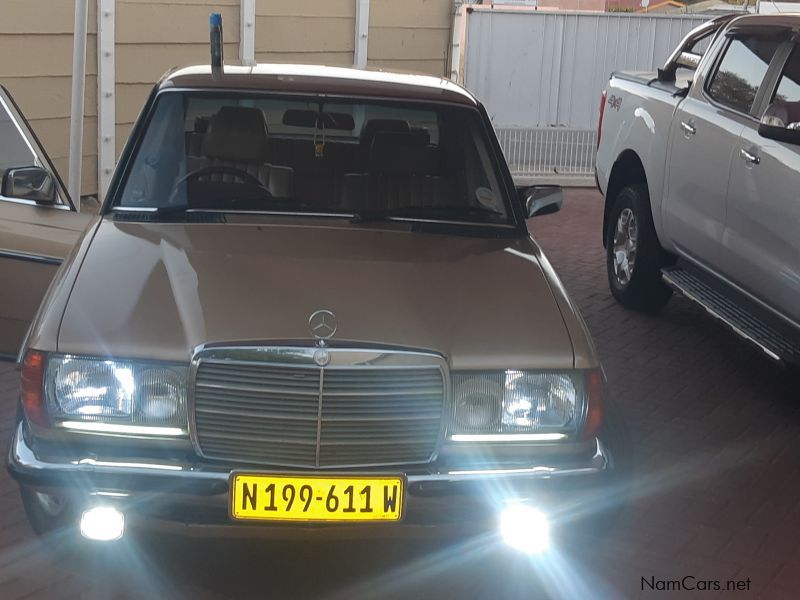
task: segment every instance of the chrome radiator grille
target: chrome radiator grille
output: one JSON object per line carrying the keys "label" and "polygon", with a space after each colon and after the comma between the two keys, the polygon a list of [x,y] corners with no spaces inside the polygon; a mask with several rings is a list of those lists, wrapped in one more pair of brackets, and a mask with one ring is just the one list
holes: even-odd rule
{"label": "chrome radiator grille", "polygon": [[443,371],[436,356],[401,353],[401,360],[394,360],[391,354],[361,351],[330,352],[334,359],[324,369],[307,360],[301,350],[288,355],[286,364],[276,363],[273,356],[269,362],[219,358],[219,351],[210,359],[201,357],[195,362],[192,402],[194,411],[193,434],[198,449],[205,457],[279,466],[319,467],[394,465],[428,462],[434,454],[440,433],[445,387]]}

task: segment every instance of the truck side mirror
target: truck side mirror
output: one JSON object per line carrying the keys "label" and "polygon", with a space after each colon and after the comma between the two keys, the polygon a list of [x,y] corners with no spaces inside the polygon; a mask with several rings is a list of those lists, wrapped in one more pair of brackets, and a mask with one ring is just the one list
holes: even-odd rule
{"label": "truck side mirror", "polygon": [[791,144],[795,144],[800,145],[800,102],[774,102],[766,110],[761,120],[758,131],[762,137]]}
{"label": "truck side mirror", "polygon": [[520,198],[525,209],[526,218],[555,213],[561,209],[563,202],[563,192],[560,186],[543,186],[534,186],[522,189],[520,193]]}
{"label": "truck side mirror", "polygon": [[56,191],[53,178],[48,171],[40,167],[21,167],[7,170],[3,178],[2,187],[2,194],[8,198],[30,200],[42,205],[53,205],[56,201]]}

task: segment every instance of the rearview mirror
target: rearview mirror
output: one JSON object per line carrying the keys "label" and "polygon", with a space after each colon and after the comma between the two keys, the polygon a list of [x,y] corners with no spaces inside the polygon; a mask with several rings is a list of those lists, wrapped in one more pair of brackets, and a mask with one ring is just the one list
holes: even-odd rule
{"label": "rearview mirror", "polygon": [[351,131],[355,128],[355,123],[353,117],[347,113],[331,112],[319,112],[311,110],[289,109],[284,114],[282,120],[283,125],[308,128],[314,128]]}
{"label": "rearview mirror", "polygon": [[521,190],[521,199],[525,208],[526,218],[555,213],[561,209],[563,202],[563,192],[561,186],[533,186]]}
{"label": "rearview mirror", "polygon": [[53,178],[48,171],[40,167],[24,167],[7,170],[3,178],[2,187],[2,194],[6,197],[33,201],[38,204],[49,205],[56,203],[56,191]]}
{"label": "rearview mirror", "polygon": [[758,131],[762,137],[787,143],[800,145],[800,102],[774,102],[767,109],[762,117]]}

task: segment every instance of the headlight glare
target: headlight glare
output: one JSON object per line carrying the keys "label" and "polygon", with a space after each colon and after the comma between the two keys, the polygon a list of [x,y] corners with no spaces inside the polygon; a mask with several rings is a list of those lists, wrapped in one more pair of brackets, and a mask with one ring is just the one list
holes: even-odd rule
{"label": "headlight glare", "polygon": [[167,428],[185,430],[187,426],[186,391],[187,370],[185,366],[85,358],[66,355],[50,355],[44,380],[47,408],[53,423],[68,422],[74,430],[81,422],[106,424],[123,434],[128,427],[140,432],[142,427]]}
{"label": "headlight glare", "polygon": [[133,401],[134,385],[131,367],[109,361],[95,361],[66,357],[60,360],[51,358],[46,379],[53,382],[53,402],[55,410],[64,414],[88,419],[110,417],[130,418]]}

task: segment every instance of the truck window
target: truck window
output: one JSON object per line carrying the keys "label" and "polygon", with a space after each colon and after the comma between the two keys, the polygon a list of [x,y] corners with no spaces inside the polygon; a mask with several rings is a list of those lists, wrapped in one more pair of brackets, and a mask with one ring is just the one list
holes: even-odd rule
{"label": "truck window", "polygon": [[770,63],[777,49],[784,40],[758,35],[735,37],[730,43],[716,71],[707,87],[707,91],[712,99],[734,110],[744,113],[749,113],[752,107],[759,88],[765,76]]}
{"label": "truck window", "polygon": [[795,46],[782,74],[774,97],[771,101],[788,102],[800,102],[800,46]]}

